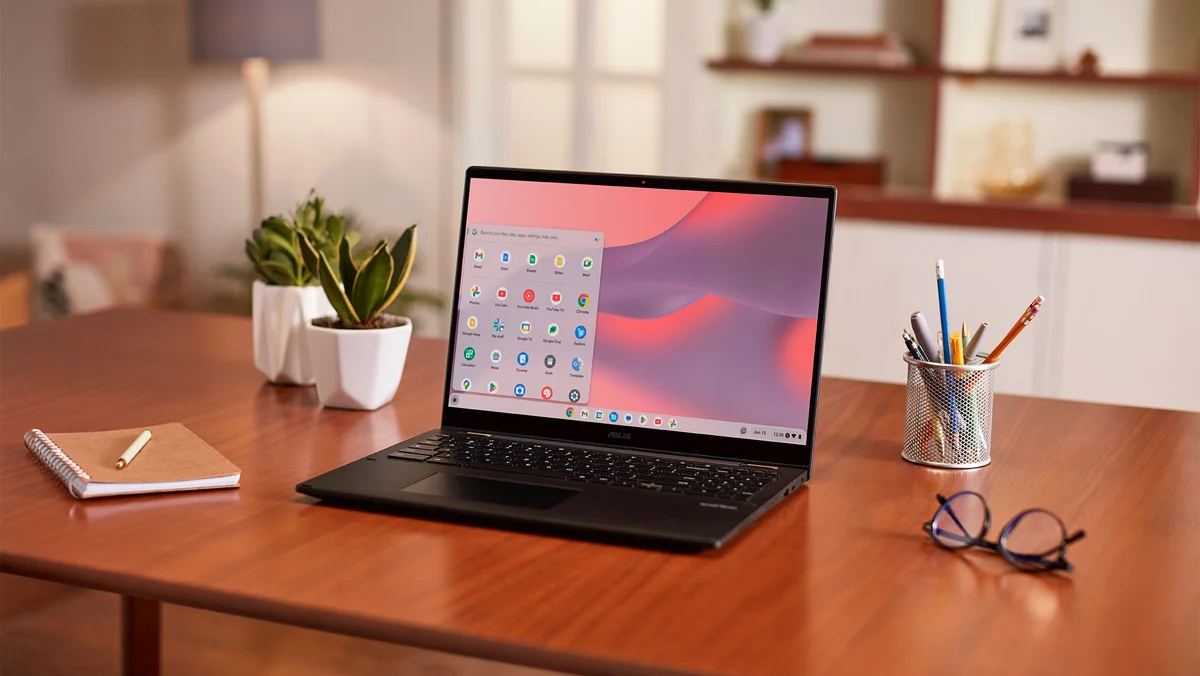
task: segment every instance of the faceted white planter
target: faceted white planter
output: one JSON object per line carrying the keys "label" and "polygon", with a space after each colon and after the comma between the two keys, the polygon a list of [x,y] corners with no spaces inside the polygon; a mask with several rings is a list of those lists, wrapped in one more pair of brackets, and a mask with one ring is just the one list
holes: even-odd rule
{"label": "faceted white planter", "polygon": [[332,329],[310,324],[308,328],[309,344],[315,374],[318,397],[323,406],[363,410],[374,410],[390,402],[394,397],[402,376],[412,332],[412,323],[407,317],[390,317],[402,323],[398,326],[382,329]]}
{"label": "faceted white planter", "polygon": [[328,315],[334,312],[320,286],[273,286],[256,279],[252,288],[254,362],[256,367],[270,382],[278,384],[312,385],[315,381],[310,361],[306,328],[314,318]]}
{"label": "faceted white planter", "polygon": [[768,12],[757,12],[748,19],[744,37],[745,56],[751,61],[762,64],[771,64],[777,62],[784,51],[785,43],[785,26],[783,18],[778,11],[774,10]]}

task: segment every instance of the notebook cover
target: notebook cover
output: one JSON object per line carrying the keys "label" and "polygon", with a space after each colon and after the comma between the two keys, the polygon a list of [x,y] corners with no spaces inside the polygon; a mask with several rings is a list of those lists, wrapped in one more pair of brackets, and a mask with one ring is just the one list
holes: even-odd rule
{"label": "notebook cover", "polygon": [[[238,474],[241,470],[219,452],[178,422],[149,427],[109,431],[77,433],[46,433],[47,437],[90,476],[90,483],[121,483],[176,482],[221,477]],[[151,440],[123,470],[114,469],[118,458],[145,428],[151,431]]]}

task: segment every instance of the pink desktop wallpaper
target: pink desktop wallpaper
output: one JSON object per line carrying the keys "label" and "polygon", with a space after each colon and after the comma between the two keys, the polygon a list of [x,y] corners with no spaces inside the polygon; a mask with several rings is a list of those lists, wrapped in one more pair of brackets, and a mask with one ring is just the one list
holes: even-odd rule
{"label": "pink desktop wallpaper", "polygon": [[824,199],[485,179],[471,179],[467,223],[603,231],[605,237],[589,407],[601,409],[702,418],[807,429],[828,203]]}

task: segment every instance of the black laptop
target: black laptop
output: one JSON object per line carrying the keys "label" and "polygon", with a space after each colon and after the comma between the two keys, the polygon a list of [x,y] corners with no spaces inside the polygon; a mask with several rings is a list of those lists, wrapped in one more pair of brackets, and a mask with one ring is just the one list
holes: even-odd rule
{"label": "black laptop", "polygon": [[676,550],[718,548],[810,478],[828,273],[836,191],[822,186],[472,167],[467,171],[440,427],[297,485],[297,491],[325,500],[432,518]]}

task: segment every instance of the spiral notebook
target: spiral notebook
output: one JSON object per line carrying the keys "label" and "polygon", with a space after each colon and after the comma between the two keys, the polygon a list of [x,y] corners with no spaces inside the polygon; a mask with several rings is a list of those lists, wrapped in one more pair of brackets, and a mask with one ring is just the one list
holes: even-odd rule
{"label": "spiral notebook", "polygon": [[[45,433],[35,428],[24,435],[25,445],[68,489],[72,496],[79,499],[109,496],[238,487],[241,471],[219,452],[178,422],[145,428],[80,433]],[[115,469],[116,460],[144,429],[151,431],[151,439],[129,465],[120,470]]]}

